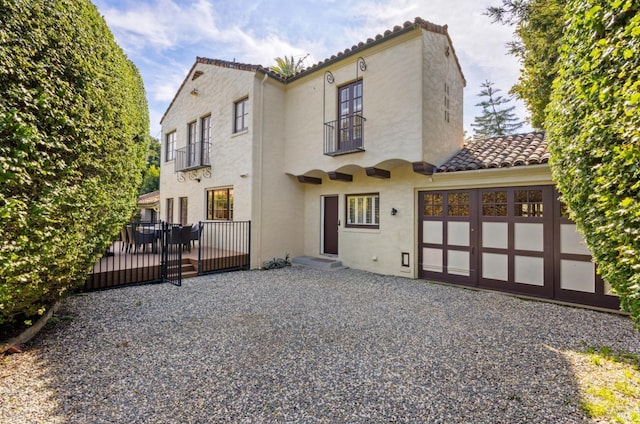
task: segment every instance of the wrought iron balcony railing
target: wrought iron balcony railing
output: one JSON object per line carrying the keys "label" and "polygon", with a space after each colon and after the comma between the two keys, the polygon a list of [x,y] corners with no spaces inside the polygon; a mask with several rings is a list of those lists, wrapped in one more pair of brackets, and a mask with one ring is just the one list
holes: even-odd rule
{"label": "wrought iron balcony railing", "polygon": [[202,168],[210,167],[210,143],[206,142],[197,142],[175,150],[175,171],[180,172]]}
{"label": "wrought iron balcony railing", "polygon": [[356,152],[364,151],[364,122],[367,120],[359,114],[351,114],[353,115],[344,116],[337,120],[324,123],[325,134],[324,132],[324,154],[330,156],[334,156]]}

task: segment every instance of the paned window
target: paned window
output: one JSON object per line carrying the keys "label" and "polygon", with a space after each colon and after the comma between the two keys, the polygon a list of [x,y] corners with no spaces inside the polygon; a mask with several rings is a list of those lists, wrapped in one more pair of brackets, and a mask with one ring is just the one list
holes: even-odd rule
{"label": "paned window", "polygon": [[470,210],[470,196],[469,192],[461,192],[457,193],[448,193],[447,206],[447,216],[469,216]]}
{"label": "paned window", "polygon": [[225,188],[223,189],[213,189],[207,191],[207,220],[233,220],[233,188]]}
{"label": "paned window", "polygon": [[339,144],[354,147],[359,147],[362,143],[362,136],[363,120],[362,116],[363,104],[363,90],[362,79],[339,88]]}
{"label": "paned window", "polygon": [[518,217],[543,217],[543,203],[542,190],[536,189],[532,190],[515,190],[514,195],[514,215]]}
{"label": "paned window", "polygon": [[180,223],[183,227],[187,225],[188,217],[188,197],[180,197],[179,200],[180,206],[179,215],[179,219]]}
{"label": "paned window", "polygon": [[173,198],[167,198],[166,201],[166,221],[169,223],[173,223]]}
{"label": "paned window", "polygon": [[211,116],[209,115],[201,118],[201,131],[202,153],[203,159],[202,164],[209,164],[210,145],[211,139]]}
{"label": "paned window", "polygon": [[346,195],[347,211],[346,227],[379,228],[379,193],[375,193],[371,194]]}
{"label": "paned window", "polygon": [[248,129],[249,100],[248,98],[245,98],[234,103],[234,114],[235,118],[234,127],[234,132],[239,132]]}
{"label": "paned window", "polygon": [[482,194],[482,216],[500,216],[504,217],[507,216],[507,191],[483,191]]}
{"label": "paned window", "polygon": [[440,193],[426,193],[424,196],[423,214],[426,216],[443,216],[443,195]]}
{"label": "paned window", "polygon": [[165,161],[171,161],[175,159],[176,132],[174,130],[173,132],[166,134],[165,143]]}
{"label": "paned window", "polygon": [[188,129],[187,133],[188,137],[187,141],[188,149],[188,166],[192,166],[196,164],[196,160],[197,126],[195,121],[188,124]]}

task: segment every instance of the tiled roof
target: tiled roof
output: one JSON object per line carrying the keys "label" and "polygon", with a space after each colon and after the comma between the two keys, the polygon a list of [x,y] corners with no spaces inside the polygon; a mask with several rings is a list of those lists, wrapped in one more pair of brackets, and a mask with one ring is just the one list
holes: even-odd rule
{"label": "tiled roof", "polygon": [[533,133],[503,136],[471,141],[446,162],[437,168],[437,172],[448,172],[494,168],[541,164],[547,163],[549,159],[549,154],[544,132],[535,132]]}
{"label": "tiled roof", "polygon": [[158,204],[159,204],[160,197],[159,194],[159,190],[158,192],[157,190],[152,192],[140,195],[138,198],[137,205],[141,207],[144,206],[152,206]]}
{"label": "tiled roof", "polygon": [[[199,63],[234,69],[254,72],[259,71],[268,74],[278,80],[285,83],[289,82],[328,66],[336,62],[352,55],[359,54],[364,50],[377,44],[417,28],[421,28],[428,31],[445,35],[448,39],[455,60],[460,73],[464,81],[464,76],[454,48],[448,33],[448,26],[434,24],[416,16],[414,22],[407,21],[401,26],[396,26],[391,30],[387,30],[382,34],[378,34],[373,38],[368,38],[365,42],[361,42],[313,65],[292,76],[285,77],[267,67],[260,65],[254,65],[202,57],[198,57],[179,88],[160,121],[161,124],[179,93],[189,78],[197,64]],[[194,75],[191,79],[195,79],[201,75]]]}
{"label": "tiled roof", "polygon": [[448,26],[434,24],[419,17],[416,17],[413,22],[407,20],[402,26],[398,25],[391,30],[387,30],[382,34],[377,34],[374,38],[369,38],[364,42],[359,42],[358,44],[344,50],[311,66],[292,76],[286,78],[268,69],[261,68],[260,71],[267,72],[281,80],[287,82],[316,71],[346,57],[354,55],[374,45],[417,28],[421,28],[427,31],[444,35],[448,38],[449,43],[458,68],[464,81],[464,76],[452,43],[448,33]]}

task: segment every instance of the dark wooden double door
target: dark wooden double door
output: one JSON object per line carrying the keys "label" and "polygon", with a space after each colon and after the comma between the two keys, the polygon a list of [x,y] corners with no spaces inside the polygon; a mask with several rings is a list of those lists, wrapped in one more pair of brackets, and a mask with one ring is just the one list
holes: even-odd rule
{"label": "dark wooden double door", "polygon": [[591,256],[574,224],[565,216],[553,186],[534,186],[419,192],[418,253],[420,278],[475,287],[487,288],[527,295],[618,309],[619,302],[596,272]]}

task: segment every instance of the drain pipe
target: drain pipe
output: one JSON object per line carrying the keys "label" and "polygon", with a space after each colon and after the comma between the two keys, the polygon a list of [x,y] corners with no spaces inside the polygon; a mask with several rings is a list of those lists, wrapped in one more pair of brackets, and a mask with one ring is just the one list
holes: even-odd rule
{"label": "drain pipe", "polygon": [[260,169],[258,181],[257,182],[259,195],[258,198],[258,214],[256,214],[257,221],[256,226],[258,231],[253,232],[259,237],[256,244],[258,252],[255,257],[260,261],[262,257],[263,233],[262,219],[263,215],[263,187],[264,157],[263,152],[264,130],[264,85],[269,76],[266,72],[261,82],[261,87],[260,124],[260,133],[258,147],[259,145],[259,165]]}

